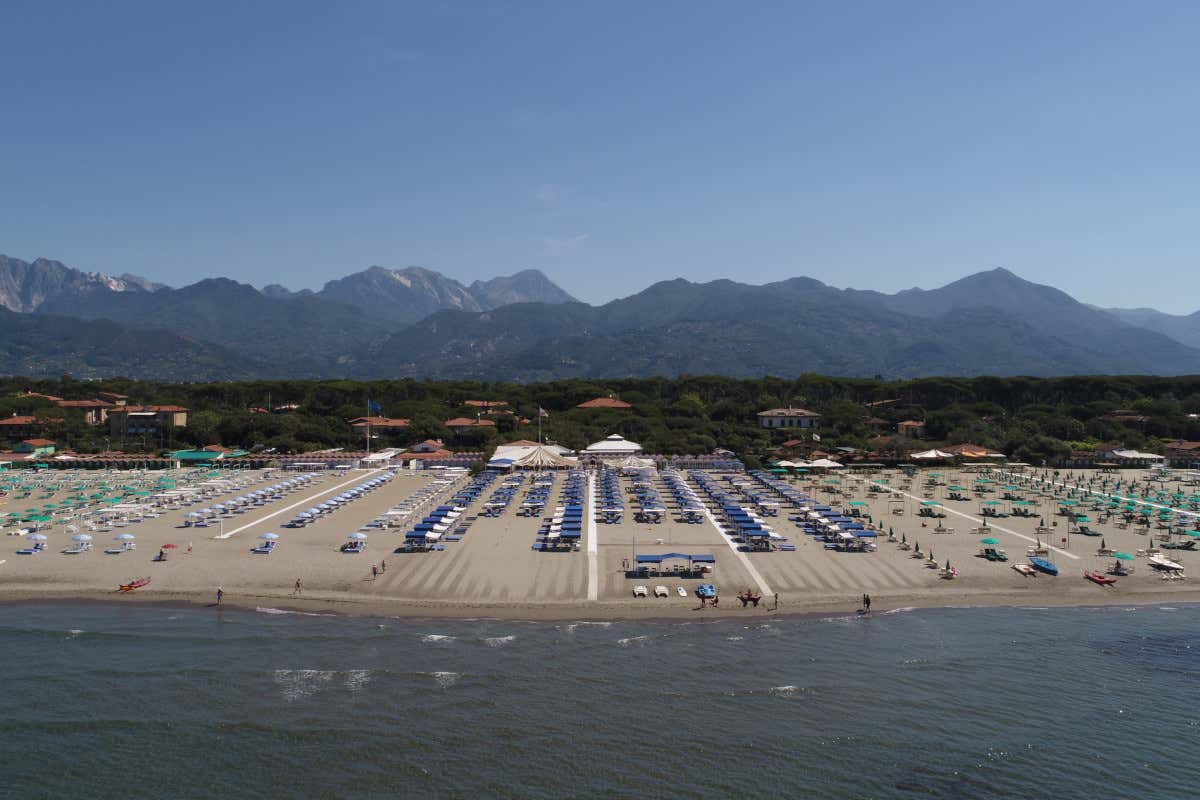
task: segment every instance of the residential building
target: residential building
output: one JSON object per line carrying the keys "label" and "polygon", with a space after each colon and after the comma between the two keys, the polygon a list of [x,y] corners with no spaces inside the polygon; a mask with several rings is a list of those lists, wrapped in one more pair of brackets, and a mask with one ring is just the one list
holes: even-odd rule
{"label": "residential building", "polygon": [[382,433],[403,431],[409,427],[411,420],[402,418],[391,418],[379,416],[361,417],[350,420],[351,427],[356,431],[365,431],[368,427],[373,431]]}
{"label": "residential building", "polygon": [[458,434],[480,429],[495,428],[496,424],[495,420],[462,418],[456,418],[445,421],[444,426]]}
{"label": "residential building", "polygon": [[910,438],[919,439],[924,437],[925,429],[925,422],[918,420],[905,420],[897,423],[897,431],[899,435]]}
{"label": "residential building", "polygon": [[54,454],[56,450],[56,443],[51,440],[41,438],[25,439],[12,448],[15,453],[30,454],[35,457],[45,456],[49,456]]}
{"label": "residential building", "polygon": [[0,419],[0,439],[5,439],[15,441],[36,437],[46,429],[49,425],[62,422],[62,419],[53,419],[41,418],[30,415],[14,415],[7,418]]}
{"label": "residential building", "polygon": [[114,436],[141,435],[155,435],[178,428],[188,427],[189,409],[175,405],[125,405],[112,407],[108,411],[108,419],[110,434]]}
{"label": "residential building", "polygon": [[59,408],[69,411],[81,413],[88,424],[99,425],[107,421],[108,411],[114,405],[106,401],[98,399],[85,399],[83,400],[60,400],[56,403]]}
{"label": "residential building", "polygon": [[1178,440],[1165,443],[1164,454],[1171,466],[1178,467],[1195,468],[1200,466],[1200,442]]}
{"label": "residential building", "polygon": [[821,418],[821,414],[806,409],[789,407],[770,409],[758,412],[757,416],[761,427],[770,429],[787,428],[818,429]]}

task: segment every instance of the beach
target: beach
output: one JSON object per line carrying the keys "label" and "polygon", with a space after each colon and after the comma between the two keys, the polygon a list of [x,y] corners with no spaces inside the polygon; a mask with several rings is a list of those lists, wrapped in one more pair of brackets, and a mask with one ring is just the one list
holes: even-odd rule
{"label": "beach", "polygon": [[[215,604],[218,587],[226,605],[375,616],[598,620],[762,617],[767,615],[854,612],[869,593],[875,610],[913,607],[1119,605],[1200,601],[1200,589],[1187,580],[1167,581],[1139,557],[1132,574],[1105,588],[1082,579],[1083,570],[1108,570],[1114,558],[1097,554],[1102,538],[1108,549],[1132,554],[1149,546],[1152,533],[1091,521],[1100,538],[1070,533],[1055,499],[1024,486],[1018,496],[1031,498],[1034,517],[997,517],[981,532],[985,502],[1002,514],[1011,509],[998,473],[990,484],[976,484],[981,475],[949,467],[923,470],[907,478],[896,470],[846,475],[783,476],[788,485],[810,494],[815,502],[850,510],[880,526],[876,552],[831,551],[787,519],[789,509],[763,519],[796,550],[742,553],[715,525],[711,513],[699,524],[683,523],[668,513],[660,524],[634,523],[630,507],[620,524],[595,523],[589,495],[580,546],[560,552],[538,552],[532,547],[543,519],[516,515],[516,502],[495,518],[480,515],[487,490],[463,512],[470,532],[432,552],[397,553],[408,527],[367,527],[435,480],[435,471],[398,471],[390,480],[300,529],[283,526],[299,512],[384,473],[381,469],[321,473],[278,500],[244,509],[205,528],[183,527],[194,506],[165,510],[155,517],[94,534],[92,550],[64,556],[73,539],[64,524],[44,529],[46,550],[33,556],[14,553],[29,543],[21,536],[0,536],[0,601],[91,599],[130,603]],[[627,568],[637,554],[711,554],[716,561],[712,572],[702,576],[629,576]],[[1027,577],[1011,569],[1038,540],[1052,548],[1047,554],[1061,574]],[[289,479],[288,472],[242,470],[234,495]],[[994,538],[1010,559],[1002,564],[979,557],[983,536]],[[695,587],[708,582],[718,587],[720,606],[700,606]],[[104,552],[121,532],[135,536],[137,548],[113,556]],[[364,553],[344,554],[339,548],[357,531],[368,542]],[[252,553],[264,533],[276,533],[279,543],[268,556]],[[634,598],[634,585],[667,587],[668,597]],[[9,493],[0,512],[14,513],[32,502]],[[735,595],[747,589],[762,598],[758,606],[742,607]],[[116,588],[144,576],[150,584],[126,594]],[[923,502],[932,503],[945,518],[918,517]],[[964,486],[964,500],[948,499],[948,487]],[[1172,551],[1171,557],[1187,567],[1194,554]],[[745,481],[745,475],[716,474],[716,482]],[[1146,480],[1145,473],[1125,472],[1117,478]],[[952,580],[942,576],[947,559],[957,574]],[[566,475],[557,474],[552,492],[560,493]],[[667,496],[661,475],[650,479]],[[108,478],[112,484],[132,477],[125,473]],[[161,548],[167,560],[154,561]]]}

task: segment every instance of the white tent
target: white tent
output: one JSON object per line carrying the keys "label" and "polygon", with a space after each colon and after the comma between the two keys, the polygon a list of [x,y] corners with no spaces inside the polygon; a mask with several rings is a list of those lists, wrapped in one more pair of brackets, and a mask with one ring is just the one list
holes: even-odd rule
{"label": "white tent", "polygon": [[631,455],[620,461],[619,466],[621,469],[636,470],[650,469],[655,467],[655,462],[650,459],[644,459]]}
{"label": "white tent", "polygon": [[911,459],[933,460],[954,458],[953,454],[935,449],[910,454]]}
{"label": "white tent", "polygon": [[513,461],[512,467],[517,468],[536,469],[570,467],[578,466],[578,460],[567,458],[544,446],[538,446],[525,455]]}
{"label": "white tent", "polygon": [[829,459],[823,458],[810,462],[807,466],[815,468],[842,468],[844,465]]}

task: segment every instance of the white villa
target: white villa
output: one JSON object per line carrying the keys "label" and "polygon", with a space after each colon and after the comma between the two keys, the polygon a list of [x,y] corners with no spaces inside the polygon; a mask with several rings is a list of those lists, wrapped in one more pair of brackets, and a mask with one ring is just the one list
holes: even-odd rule
{"label": "white villa", "polygon": [[805,409],[788,407],[764,410],[757,414],[760,426],[764,428],[790,428],[817,429],[821,418],[821,414]]}

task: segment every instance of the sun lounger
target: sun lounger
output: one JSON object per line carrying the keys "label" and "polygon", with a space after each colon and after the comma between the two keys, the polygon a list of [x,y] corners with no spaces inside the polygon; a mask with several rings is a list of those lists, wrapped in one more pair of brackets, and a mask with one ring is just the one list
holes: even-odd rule
{"label": "sun lounger", "polygon": [[656,585],[654,589],[654,596],[657,597],[665,598],[669,596],[669,591],[666,586],[660,585]]}
{"label": "sun lounger", "polygon": [[637,585],[633,587],[633,594],[635,598],[645,598],[649,595],[647,589],[644,585]]}

